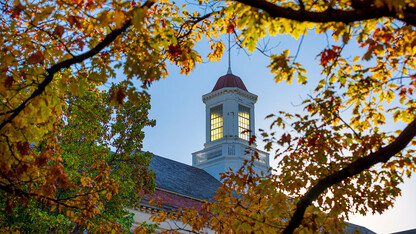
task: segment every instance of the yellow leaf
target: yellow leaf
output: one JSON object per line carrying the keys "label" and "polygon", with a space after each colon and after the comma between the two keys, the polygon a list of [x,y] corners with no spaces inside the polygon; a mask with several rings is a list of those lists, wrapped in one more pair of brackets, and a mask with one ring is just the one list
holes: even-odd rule
{"label": "yellow leaf", "polygon": [[355,56],[353,60],[353,62],[357,62],[360,58],[360,56]]}
{"label": "yellow leaf", "polygon": [[126,20],[126,16],[125,16],[124,12],[123,12],[120,10],[116,10],[114,13],[114,22],[116,23],[116,27],[119,28],[124,24]]}

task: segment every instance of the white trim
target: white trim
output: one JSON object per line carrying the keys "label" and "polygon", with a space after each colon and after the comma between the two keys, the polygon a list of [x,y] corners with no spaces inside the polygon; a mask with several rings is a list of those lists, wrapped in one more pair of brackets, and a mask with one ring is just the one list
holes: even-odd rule
{"label": "white trim", "polygon": [[247,91],[243,90],[239,88],[234,88],[227,87],[208,93],[202,96],[202,99],[204,103],[209,100],[222,95],[225,94],[238,94],[254,102],[255,103],[257,102],[258,96]]}

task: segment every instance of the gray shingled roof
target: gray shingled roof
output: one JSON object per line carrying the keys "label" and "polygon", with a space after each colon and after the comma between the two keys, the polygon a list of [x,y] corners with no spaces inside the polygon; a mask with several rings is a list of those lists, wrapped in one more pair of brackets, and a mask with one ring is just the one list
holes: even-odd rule
{"label": "gray shingled roof", "polygon": [[415,229],[411,229],[404,231],[396,232],[391,234],[415,234],[416,232],[416,227]]}
{"label": "gray shingled roof", "polygon": [[343,230],[347,232],[347,233],[349,232],[354,233],[356,229],[360,231],[360,233],[367,234],[376,234],[376,233],[365,227],[358,225],[347,222],[345,223],[347,223],[347,227]]}
{"label": "gray shingled roof", "polygon": [[159,188],[186,195],[203,200],[208,200],[212,198],[215,192],[221,183],[212,176],[203,170],[195,167],[159,156],[155,155],[152,159],[149,168],[155,172],[156,176],[156,187]]}

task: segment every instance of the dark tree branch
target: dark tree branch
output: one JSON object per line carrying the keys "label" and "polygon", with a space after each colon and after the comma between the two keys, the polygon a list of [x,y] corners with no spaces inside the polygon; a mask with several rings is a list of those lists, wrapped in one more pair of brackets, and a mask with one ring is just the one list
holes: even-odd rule
{"label": "dark tree branch", "polygon": [[[183,24],[180,27],[178,31],[177,38],[180,39],[184,38],[190,34],[193,30],[195,25],[204,20],[207,19],[218,12],[219,11],[214,11],[209,13],[208,13],[200,17],[198,17],[192,20],[187,21]],[[185,26],[189,26],[190,24],[190,27],[187,31],[182,34],[181,34],[184,29]]]}
{"label": "dark tree branch", "polygon": [[393,6],[390,10],[388,6],[378,7],[371,4],[364,4],[360,7],[352,8],[349,10],[344,10],[329,8],[322,12],[309,11],[305,10],[300,5],[300,10],[295,10],[291,8],[282,7],[265,0],[233,0],[252,7],[260,9],[268,13],[272,18],[284,18],[303,22],[304,21],[319,23],[334,22],[342,22],[347,24],[349,23],[372,19],[376,19],[384,17],[392,17],[414,26],[416,26],[416,7],[407,6],[403,11],[403,18],[399,18],[398,14]]}
{"label": "dark tree branch", "polygon": [[[261,10],[268,13],[273,18],[284,18],[302,22],[304,21],[318,23],[337,22],[350,23],[372,19],[377,19],[385,17],[391,17],[411,25],[416,26],[416,8],[408,6],[403,10],[403,18],[400,18],[394,8],[389,9],[389,6],[375,7],[371,1],[361,0],[353,0],[352,5],[350,10],[345,10],[335,9],[329,6],[327,10],[320,12],[308,11],[300,4],[300,10],[279,6],[264,0],[233,0]],[[343,169],[328,176],[322,179],[303,196],[300,199],[296,206],[296,209],[293,215],[283,233],[293,233],[296,228],[300,225],[307,207],[327,189],[336,184],[346,179],[354,176],[358,174],[380,162],[386,162],[406,147],[411,140],[416,136],[416,118],[407,126],[394,142],[386,146],[381,148],[377,151],[359,159],[350,164]]]}
{"label": "dark tree branch", "polygon": [[[37,89],[33,92],[29,98],[28,98],[15,109],[13,110],[11,115],[5,120],[0,124],[0,130],[7,124],[12,122],[12,121],[27,105],[31,100],[42,94],[46,87],[46,86],[50,84],[55,74],[64,69],[68,68],[73,65],[80,63],[94,56],[110,44],[120,35],[126,31],[132,24],[131,18],[123,24],[121,28],[116,29],[109,33],[103,40],[90,50],[82,54],[73,57],[73,58],[62,61],[58,63],[47,69],[45,75],[44,73],[45,78],[39,85]],[[146,1],[140,8],[151,7],[154,3],[153,1]]]}
{"label": "dark tree branch", "polygon": [[64,199],[56,199],[33,193],[28,193],[22,190],[8,187],[9,186],[1,185],[0,186],[0,190],[4,190],[3,191],[13,195],[14,196],[19,196],[23,197],[23,196],[28,198],[32,197],[36,197],[41,200],[43,199],[46,200],[54,202],[67,208],[78,209],[80,209],[80,207],[69,205],[61,201]]}
{"label": "dark tree branch", "polygon": [[346,179],[354,176],[373,166],[378,163],[386,162],[406,147],[409,143],[416,135],[416,119],[414,119],[393,142],[386,146],[381,148],[377,151],[366,156],[358,159],[341,170],[330,175],[318,181],[318,183],[314,186],[303,196],[302,196],[297,204],[296,209],[291,219],[283,232],[284,234],[292,233],[300,225],[307,207],[311,205],[313,201],[319,197],[326,189]]}

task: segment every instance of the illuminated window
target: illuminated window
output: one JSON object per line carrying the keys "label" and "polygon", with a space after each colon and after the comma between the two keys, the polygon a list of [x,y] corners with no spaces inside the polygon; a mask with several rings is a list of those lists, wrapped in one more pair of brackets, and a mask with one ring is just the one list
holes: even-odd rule
{"label": "illuminated window", "polygon": [[239,136],[240,138],[248,141],[250,137],[250,131],[249,133],[250,127],[250,109],[247,107],[240,105],[239,104],[238,120]]}
{"label": "illuminated window", "polygon": [[224,106],[221,105],[211,108],[210,113],[210,121],[211,137],[211,141],[214,141],[223,137],[223,107]]}

